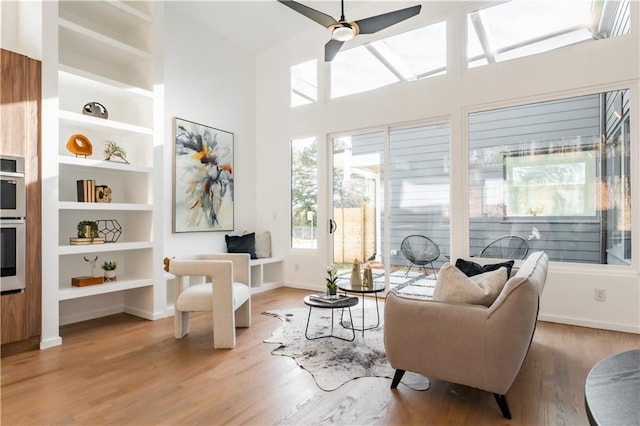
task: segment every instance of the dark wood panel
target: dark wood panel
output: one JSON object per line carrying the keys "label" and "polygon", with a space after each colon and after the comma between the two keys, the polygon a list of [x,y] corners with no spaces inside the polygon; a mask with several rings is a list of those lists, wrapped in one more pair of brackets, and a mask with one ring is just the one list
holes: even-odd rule
{"label": "dark wood panel", "polygon": [[27,339],[29,336],[28,322],[25,317],[28,311],[27,293],[18,293],[6,295],[0,297],[0,306],[2,318],[0,330],[1,334],[1,343],[3,344]]}
{"label": "dark wood panel", "polygon": [[27,219],[26,230],[26,258],[27,270],[26,281],[27,305],[28,337],[39,336],[41,332],[42,252],[41,236],[42,232],[41,183],[41,134],[40,130],[41,124],[41,62],[33,59],[28,59],[28,87],[27,100],[28,104],[25,127],[28,142],[26,157],[26,171],[27,179],[26,202]]}
{"label": "dark wood panel", "polygon": [[0,132],[2,153],[23,156],[25,160],[26,182],[26,288],[24,294],[2,296],[2,343],[24,340],[41,334],[41,217],[41,134],[40,130],[41,116],[41,62],[1,48],[0,53]]}

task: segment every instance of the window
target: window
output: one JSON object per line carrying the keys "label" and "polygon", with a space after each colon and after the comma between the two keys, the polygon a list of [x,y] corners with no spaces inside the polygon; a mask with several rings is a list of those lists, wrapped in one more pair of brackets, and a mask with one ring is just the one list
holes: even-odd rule
{"label": "window", "polygon": [[291,67],[291,107],[294,107],[317,102],[317,60],[314,59]]}
{"label": "window", "polygon": [[550,152],[547,148],[538,153],[524,152],[509,152],[504,154],[506,193],[505,201],[507,217],[544,216],[581,216],[594,217],[596,213],[596,152],[592,146],[587,149],[561,149],[557,152]]}
{"label": "window", "polygon": [[340,51],[331,64],[331,98],[336,98],[375,89],[401,81],[410,81],[446,73],[446,21],[435,24],[366,44],[348,50]]}
{"label": "window", "polygon": [[531,55],[588,40],[595,40],[629,33],[630,23],[629,0],[595,2],[583,0],[549,2],[525,0],[512,0],[512,1],[472,12],[467,15],[467,27],[468,39],[467,50],[468,64],[469,68]]}
{"label": "window", "polygon": [[450,254],[450,137],[451,131],[448,123],[392,129],[389,136],[390,143],[389,150],[390,165],[389,170],[390,196],[389,209],[389,238],[392,251],[391,262],[404,275],[408,261],[400,248],[405,237],[416,234],[428,237],[437,245],[441,256],[433,262],[436,268],[447,261],[446,255]]}
{"label": "window", "polygon": [[317,235],[316,231],[317,223],[317,141],[315,137],[300,139],[291,140],[291,248],[312,249],[317,248]]}
{"label": "window", "polygon": [[478,255],[487,244],[501,236],[516,235],[526,240],[530,251],[544,250],[552,260],[565,262],[631,265],[631,215],[629,105],[629,90],[616,91],[473,113],[469,117],[469,249],[471,255]]}

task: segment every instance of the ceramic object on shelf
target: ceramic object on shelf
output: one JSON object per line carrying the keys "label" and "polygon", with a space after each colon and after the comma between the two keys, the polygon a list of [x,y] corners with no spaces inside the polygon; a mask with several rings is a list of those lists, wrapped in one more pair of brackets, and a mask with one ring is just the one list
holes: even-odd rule
{"label": "ceramic object on shelf", "polygon": [[76,155],[83,155],[87,157],[92,155],[93,146],[89,139],[85,135],[79,134],[73,134],[68,140],[66,146],[67,150]]}
{"label": "ceramic object on shelf", "polygon": [[108,112],[106,108],[101,104],[97,102],[90,102],[85,104],[82,110],[83,114],[99,118],[106,119],[108,118]]}

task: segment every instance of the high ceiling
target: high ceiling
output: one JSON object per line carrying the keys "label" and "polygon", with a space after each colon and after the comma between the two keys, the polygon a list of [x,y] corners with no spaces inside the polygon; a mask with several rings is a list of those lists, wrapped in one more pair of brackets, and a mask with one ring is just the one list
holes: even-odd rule
{"label": "high ceiling", "polygon": [[[326,31],[328,41],[330,33],[319,25],[279,3],[275,0],[246,0],[224,1],[217,0],[201,1],[193,1],[173,0],[171,5],[198,23],[232,40],[240,46],[251,52],[256,53],[261,51],[306,31]],[[391,11],[420,3],[420,1],[373,1],[345,0],[345,13],[347,20],[351,21],[368,17],[377,14]],[[338,19],[340,15],[340,0],[309,1],[301,0],[299,2]]]}

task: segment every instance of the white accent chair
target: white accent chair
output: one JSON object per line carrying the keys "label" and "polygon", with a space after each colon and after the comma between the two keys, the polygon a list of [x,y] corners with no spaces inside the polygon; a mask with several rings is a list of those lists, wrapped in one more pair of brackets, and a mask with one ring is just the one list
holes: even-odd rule
{"label": "white accent chair", "polygon": [[[214,348],[234,348],[236,344],[235,327],[250,327],[251,319],[250,258],[249,254],[204,254],[188,260],[174,259],[169,260],[168,271],[175,275],[176,294],[174,323],[175,327],[175,338],[180,339],[189,333],[189,312],[213,312],[213,336]],[[184,277],[203,277],[207,277],[208,281],[202,284],[186,285],[190,281]]]}

